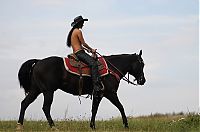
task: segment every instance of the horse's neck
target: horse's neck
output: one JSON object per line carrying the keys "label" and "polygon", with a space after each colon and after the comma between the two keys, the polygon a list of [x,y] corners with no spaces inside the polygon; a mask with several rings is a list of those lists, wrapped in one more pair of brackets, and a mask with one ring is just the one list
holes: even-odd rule
{"label": "horse's neck", "polygon": [[[118,71],[122,72],[123,75],[126,75],[130,67],[131,61],[130,57],[132,56],[127,54],[125,55],[114,55],[105,57],[108,62],[115,66],[113,67],[114,66],[110,66],[111,69],[117,71],[115,70],[120,70]],[[117,68],[114,68],[115,67]]]}

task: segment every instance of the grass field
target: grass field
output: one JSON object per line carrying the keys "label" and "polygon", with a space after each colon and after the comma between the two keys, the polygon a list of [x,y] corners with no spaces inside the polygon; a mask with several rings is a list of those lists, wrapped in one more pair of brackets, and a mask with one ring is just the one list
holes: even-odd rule
{"label": "grass field", "polygon": [[[142,132],[142,131],[163,132],[200,132],[200,115],[198,114],[186,114],[181,113],[177,114],[156,114],[148,116],[134,117],[129,117],[128,119],[129,125],[129,129],[127,129],[123,128],[122,122],[121,118],[115,118],[108,120],[96,121],[96,130],[94,131],[114,131],[112,132],[121,131],[130,131],[132,132],[137,131]],[[56,127],[59,131],[93,131],[89,126],[90,121],[83,120],[75,121],[77,120],[73,120],[67,119],[69,120],[59,121],[55,121]],[[25,121],[24,124],[24,131],[52,131],[54,130],[50,129],[46,121]],[[16,121],[0,121],[0,131],[15,131],[16,125]]]}

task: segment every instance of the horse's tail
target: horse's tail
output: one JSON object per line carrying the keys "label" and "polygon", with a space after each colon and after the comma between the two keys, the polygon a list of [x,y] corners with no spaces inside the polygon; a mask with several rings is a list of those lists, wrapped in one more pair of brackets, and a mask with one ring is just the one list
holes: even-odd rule
{"label": "horse's tail", "polygon": [[35,59],[30,59],[32,60],[29,60],[23,63],[20,69],[19,68],[18,77],[20,85],[20,87],[24,88],[25,92],[25,94],[28,94],[30,90],[31,83],[32,71],[35,65],[39,60]]}

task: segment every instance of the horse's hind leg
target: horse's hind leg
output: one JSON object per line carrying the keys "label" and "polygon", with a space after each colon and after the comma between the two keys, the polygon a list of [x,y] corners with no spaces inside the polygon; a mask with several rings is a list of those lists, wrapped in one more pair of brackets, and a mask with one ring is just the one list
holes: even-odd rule
{"label": "horse's hind leg", "polygon": [[117,93],[112,93],[105,96],[105,97],[111,101],[111,103],[115,105],[119,110],[121,114],[123,121],[123,123],[125,128],[128,128],[128,123],[127,118],[125,114],[124,109],[118,98]]}
{"label": "horse's hind leg", "polygon": [[18,122],[18,124],[23,125],[23,123],[25,112],[27,108],[37,97],[40,93],[40,92],[35,89],[29,92],[29,93],[21,103],[21,107],[20,114]]}
{"label": "horse's hind leg", "polygon": [[44,97],[44,101],[43,108],[42,108],[44,112],[50,126],[51,127],[55,126],[50,114],[51,105],[53,101],[53,97],[54,91],[47,91],[43,93]]}
{"label": "horse's hind leg", "polygon": [[93,97],[92,108],[92,115],[91,119],[90,126],[92,129],[95,129],[95,119],[98,108],[99,105],[102,99],[102,97]]}

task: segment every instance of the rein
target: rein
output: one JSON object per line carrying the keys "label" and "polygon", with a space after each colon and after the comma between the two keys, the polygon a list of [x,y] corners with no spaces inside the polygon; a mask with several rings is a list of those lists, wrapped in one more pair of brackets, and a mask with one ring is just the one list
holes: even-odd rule
{"label": "rein", "polygon": [[[122,79],[127,82],[133,85],[138,85],[134,83],[135,79],[136,80],[135,78],[133,82],[131,80],[130,82],[129,76],[129,72],[128,74],[128,78],[115,66],[109,61],[100,54],[101,53],[95,52],[95,54],[101,56],[99,57],[103,57],[106,61],[107,62],[116,70],[118,71],[116,72],[118,72],[122,75]],[[89,93],[87,97],[85,97],[80,95],[78,96],[80,104],[81,104],[81,100],[80,97],[87,98],[85,99],[89,98]],[[90,50],[84,47],[83,47],[85,50],[93,54]],[[111,69],[106,69],[109,70]],[[91,98],[92,100],[92,95]],[[97,57],[96,55],[95,57]]]}
{"label": "rein", "polygon": [[128,82],[129,85],[129,83],[133,85],[138,85],[134,83],[135,79],[136,80],[135,78],[133,82],[131,82],[129,79],[129,72],[128,74],[128,78],[124,76],[122,79],[127,82]]}
{"label": "rein", "polygon": [[[133,85],[138,85],[134,83],[135,79],[136,80],[135,78],[133,82],[131,81],[129,79],[129,72],[128,74],[128,78],[116,67],[109,61],[105,58],[104,58],[110,65],[122,75],[122,79],[127,82],[128,82],[129,85],[129,83]],[[94,53],[90,52],[92,51],[83,46],[84,49],[88,52],[92,53],[92,54]],[[101,57],[103,57],[101,54],[96,51],[95,53]],[[108,70],[109,70],[109,69],[108,68]]]}
{"label": "rein", "polygon": [[[104,58],[110,65],[122,75],[122,79],[127,82],[128,82],[129,85],[129,83],[133,85],[138,85],[134,83],[135,79],[136,80],[135,78],[133,82],[131,80],[130,82],[129,76],[129,72],[128,74],[128,78],[115,66],[109,61],[105,58]],[[96,54],[97,54],[101,57],[103,57],[100,53],[96,52]]]}

